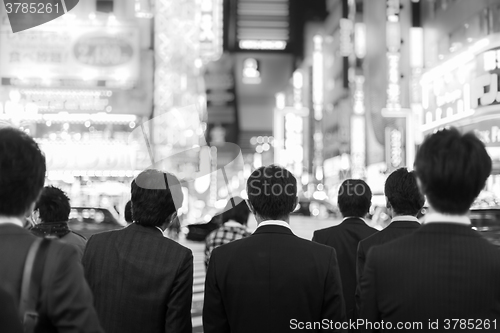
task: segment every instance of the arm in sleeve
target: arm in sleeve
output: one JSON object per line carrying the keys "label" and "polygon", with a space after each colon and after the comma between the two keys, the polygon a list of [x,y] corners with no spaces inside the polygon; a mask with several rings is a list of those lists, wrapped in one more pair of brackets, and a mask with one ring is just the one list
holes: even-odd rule
{"label": "arm in sleeve", "polygon": [[205,333],[229,333],[230,329],[228,320],[223,302],[222,297],[216,278],[216,265],[217,249],[215,249],[212,254],[207,272],[205,284],[203,314],[203,325]]}
{"label": "arm in sleeve", "polygon": [[[336,252],[332,247],[329,262],[329,266],[324,288],[324,295],[321,319],[328,319],[334,322],[346,322],[346,315],[345,304],[343,296],[341,278],[337,259]],[[343,330],[339,330],[335,332],[343,332]]]}
{"label": "arm in sleeve", "polygon": [[[373,323],[380,322],[381,318],[378,308],[376,271],[377,265],[377,255],[376,248],[371,248],[368,253],[366,262],[359,286],[360,286],[360,318]],[[362,327],[360,332],[378,332],[378,330],[369,330]]]}
{"label": "arm in sleeve", "polygon": [[76,251],[72,246],[60,243],[61,244],[50,244],[54,249],[50,251],[47,261],[53,261],[52,265],[47,265],[45,269],[49,269],[53,272],[48,272],[47,289],[45,298],[47,301],[47,315],[60,333],[99,333],[103,332],[99,322],[98,317],[93,305],[93,297],[90,289],[84,277],[84,272]]}
{"label": "arm in sleeve", "polygon": [[356,275],[357,281],[355,294],[356,312],[359,313],[360,307],[360,294],[361,292],[360,287],[360,283],[363,272],[366,259],[365,251],[362,242],[359,242],[357,250],[356,269]]}
{"label": "arm in sleeve", "polygon": [[92,241],[93,244],[94,239],[92,235],[88,240],[85,247],[81,261],[84,271],[84,275],[86,279],[87,282],[91,285],[92,285],[90,278],[90,274],[92,262],[92,257],[91,250],[94,248],[91,246],[89,246]]}
{"label": "arm in sleeve", "polygon": [[165,327],[165,332],[192,333],[191,311],[193,288],[193,256],[191,250],[187,250],[177,273],[172,290],[167,303],[167,309]]}

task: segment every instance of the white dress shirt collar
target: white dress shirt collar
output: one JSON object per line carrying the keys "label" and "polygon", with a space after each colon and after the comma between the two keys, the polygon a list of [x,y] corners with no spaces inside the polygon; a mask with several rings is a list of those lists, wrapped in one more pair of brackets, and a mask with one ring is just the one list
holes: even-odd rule
{"label": "white dress shirt collar", "polygon": [[20,226],[20,227],[24,227],[24,224],[19,218],[15,217],[0,217],[0,224],[14,224]]}
{"label": "white dress shirt collar", "polygon": [[434,223],[450,223],[466,225],[470,225],[471,223],[470,218],[466,215],[450,215],[434,212],[425,215],[423,224]]}
{"label": "white dress shirt collar", "polygon": [[259,224],[258,223],[257,229],[263,226],[274,225],[285,227],[291,230],[292,230],[290,226],[287,222],[279,220],[267,220],[265,221],[264,221]]}
{"label": "white dress shirt collar", "polygon": [[418,219],[414,216],[408,215],[399,215],[401,216],[396,216],[392,218],[391,223],[393,222],[402,221],[409,221],[416,222],[420,223]]}
{"label": "white dress shirt collar", "polygon": [[346,216],[348,217],[344,217],[341,222],[343,222],[348,219],[358,219],[366,223],[366,222],[362,217],[350,216]]}

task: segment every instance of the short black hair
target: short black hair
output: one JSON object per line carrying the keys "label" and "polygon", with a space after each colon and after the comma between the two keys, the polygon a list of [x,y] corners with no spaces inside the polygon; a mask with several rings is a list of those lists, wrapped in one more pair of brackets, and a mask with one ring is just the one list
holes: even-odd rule
{"label": "short black hair", "polygon": [[35,206],[35,210],[38,210],[39,216],[43,223],[60,222],[64,222],[68,221],[71,209],[70,200],[66,194],[60,189],[56,187],[50,186],[44,187],[38,200]]}
{"label": "short black hair", "polygon": [[36,142],[29,136],[25,133],[17,129],[10,127],[0,128],[0,215],[7,216],[20,216],[25,214],[33,203],[36,201],[44,185],[46,169],[46,164],[44,156]]}
{"label": "short black hair", "polygon": [[425,194],[430,205],[439,212],[454,215],[466,213],[475,199],[484,187],[492,169],[492,162],[483,143],[471,132],[462,135],[455,127],[439,131],[427,137],[424,141],[417,153],[415,161],[415,170],[421,184],[421,190]]}
{"label": "short black hair", "polygon": [[147,169],[139,174],[133,181],[131,185],[132,216],[135,223],[147,226],[160,226],[165,223],[167,219],[181,207],[183,199],[183,195],[181,185],[177,177],[172,174],[152,169]]}
{"label": "short black hair", "polygon": [[423,206],[425,202],[425,198],[420,191],[416,179],[415,171],[408,172],[407,168],[399,168],[391,173],[386,180],[384,191],[389,202],[395,213],[399,215],[409,215],[416,216]]}
{"label": "short black hair", "polygon": [[235,196],[230,199],[227,204],[222,214],[223,218],[223,222],[226,222],[230,220],[233,220],[242,224],[245,225],[247,224],[249,215],[250,215],[250,211],[245,201],[241,197]]}
{"label": "short black hair", "polygon": [[364,217],[369,211],[371,204],[372,193],[370,188],[364,180],[356,179],[347,179],[340,186],[338,194],[338,204],[341,214],[345,217]]}
{"label": "short black hair", "polygon": [[248,199],[258,215],[265,219],[285,219],[295,209],[297,194],[297,181],[291,172],[284,168],[276,165],[268,165],[270,166],[261,167],[257,169],[252,173],[247,181],[247,189]]}
{"label": "short black hair", "polygon": [[132,204],[130,199],[126,204],[125,206],[124,213],[124,218],[127,223],[131,223],[133,222],[132,213]]}

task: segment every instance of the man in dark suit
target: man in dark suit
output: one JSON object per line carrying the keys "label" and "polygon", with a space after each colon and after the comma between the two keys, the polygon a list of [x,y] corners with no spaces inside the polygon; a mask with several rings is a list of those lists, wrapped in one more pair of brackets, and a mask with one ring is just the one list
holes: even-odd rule
{"label": "man in dark suit", "polygon": [[[462,134],[453,129],[439,131],[425,139],[416,156],[415,167],[420,189],[427,197],[429,209],[422,226],[413,233],[383,245],[373,247],[369,252],[361,280],[361,318],[373,323],[380,322],[396,327],[397,323],[411,323],[405,328],[411,331],[453,331],[457,332],[487,330],[498,332],[500,320],[500,256],[497,248],[472,229],[468,213],[469,208],[484,186],[491,171],[492,163],[483,143],[472,133]],[[360,327],[365,331],[378,331],[367,325]],[[421,323],[420,327],[413,323]]]}
{"label": "man in dark suit", "polygon": [[346,305],[347,319],[353,320],[355,316],[356,265],[356,257],[358,242],[375,233],[377,230],[367,225],[363,219],[368,212],[370,207],[372,194],[370,188],[363,180],[355,179],[348,179],[341,184],[338,194],[338,205],[341,213],[344,218],[339,225],[320,230],[315,231],[313,237],[312,241],[332,247],[336,250],[342,281],[343,289],[343,293]]}
{"label": "man in dark suit", "polygon": [[417,216],[425,203],[425,199],[418,187],[414,170],[410,172],[405,168],[400,168],[391,173],[387,179],[385,185],[386,206],[392,218],[390,223],[387,227],[359,242],[357,254],[357,272],[358,282],[361,277],[366,259],[366,255],[371,247],[383,244],[413,232],[421,226]]}
{"label": "man in dark suit", "polygon": [[[413,232],[420,227],[420,223],[416,216],[423,207],[425,200],[418,187],[414,170],[410,172],[405,168],[400,168],[391,173],[386,180],[384,192],[386,197],[386,206],[392,218],[390,223],[387,227],[359,242],[357,254],[357,274],[358,286],[363,271],[367,252],[374,246],[383,244]],[[356,299],[357,305],[359,308],[359,288],[356,289]]]}
{"label": "man in dark suit", "polygon": [[193,276],[193,260],[192,251],[163,236],[163,232],[173,220],[177,218],[177,210],[181,207],[183,198],[181,186],[177,178],[173,175],[155,170],[145,170],[131,184],[132,217],[134,222],[124,229],[93,235],[88,241],[83,260],[85,275],[94,294],[96,310],[107,333],[136,333],[140,332],[157,333],[191,333],[192,328],[190,311],[192,300]]}
{"label": "man in dark suit", "polygon": [[[26,257],[32,244],[38,238],[24,228],[26,218],[32,211],[43,187],[46,169],[45,159],[37,144],[25,133],[13,128],[0,128],[0,286],[13,298],[17,312],[21,296],[21,284]],[[83,270],[76,251],[72,246],[56,241],[51,241],[48,248],[40,286],[37,310],[39,317],[35,332],[72,332],[99,333],[103,332],[93,305],[92,295],[83,275]],[[4,332],[5,327],[1,326],[0,331]]]}
{"label": "man in dark suit", "polygon": [[16,307],[14,299],[11,294],[10,294],[2,288],[0,286],[0,326],[2,329],[2,333],[23,333],[24,331],[20,320],[19,319],[19,313]]}
{"label": "man in dark suit", "polygon": [[297,180],[287,169],[272,165],[257,169],[250,176],[247,182],[248,204],[258,223],[258,228],[251,236],[220,246],[212,252],[206,278],[203,314],[204,333],[274,333],[287,332],[297,329],[307,329],[312,332],[329,331],[339,331],[344,322],[345,316],[340,277],[334,249],[299,238],[291,230],[289,224],[289,215],[297,205]]}

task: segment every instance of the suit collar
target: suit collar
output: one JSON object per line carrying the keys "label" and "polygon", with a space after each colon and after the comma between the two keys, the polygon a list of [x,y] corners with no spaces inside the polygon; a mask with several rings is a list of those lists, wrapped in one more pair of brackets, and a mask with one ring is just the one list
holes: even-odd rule
{"label": "suit collar", "polygon": [[421,226],[419,222],[418,221],[408,220],[400,220],[396,221],[392,221],[386,228],[386,229],[389,228],[393,229],[394,228],[417,228]]}
{"label": "suit collar", "polygon": [[264,225],[256,229],[253,234],[256,235],[256,234],[273,233],[277,233],[290,235],[294,235],[294,234],[291,229],[284,226],[277,225],[273,225],[269,224],[270,225]]}
{"label": "suit collar", "polygon": [[148,233],[156,235],[161,235],[163,238],[163,233],[159,227],[151,226],[145,226],[138,224],[134,222],[135,223],[133,223],[126,227],[126,229],[129,229],[133,231]]}
{"label": "suit collar", "polygon": [[257,228],[265,226],[274,225],[275,225],[287,228],[291,230],[290,224],[286,222],[281,220],[265,220],[267,221],[262,221],[257,227]]}
{"label": "suit collar", "polygon": [[434,222],[433,223],[425,224],[415,232],[422,233],[448,234],[470,235],[481,237],[478,232],[474,231],[471,225],[467,225],[463,224],[446,222],[442,223]]}
{"label": "suit collar", "polygon": [[26,234],[31,235],[31,232],[28,230],[15,224],[7,223],[3,224],[0,224],[0,234]]}
{"label": "suit collar", "polygon": [[367,224],[363,218],[359,217],[354,217],[350,216],[348,217],[344,217],[341,223],[341,224],[347,222],[345,223],[350,223],[363,224],[367,225]]}

